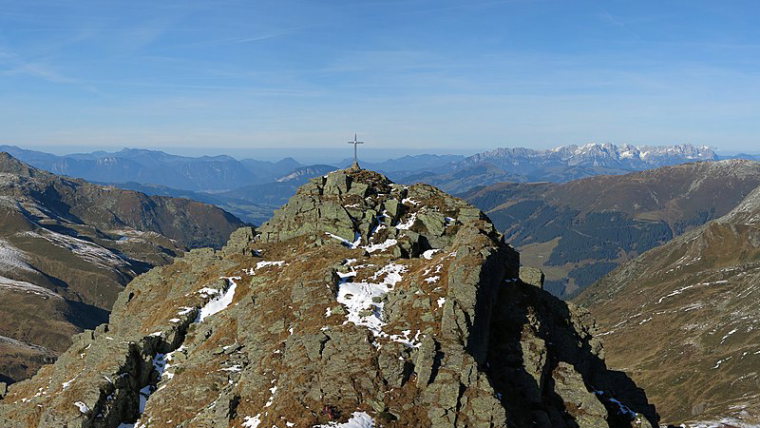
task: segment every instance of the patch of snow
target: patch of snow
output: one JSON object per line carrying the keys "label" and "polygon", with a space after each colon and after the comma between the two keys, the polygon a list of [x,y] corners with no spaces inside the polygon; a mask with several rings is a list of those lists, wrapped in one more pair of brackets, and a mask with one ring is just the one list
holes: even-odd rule
{"label": "patch of snow", "polygon": [[80,401],[78,401],[73,404],[78,407],[79,411],[84,414],[90,412],[90,408],[84,403]]}
{"label": "patch of snow", "polygon": [[358,247],[361,242],[361,235],[357,233],[355,233],[354,240],[354,242],[349,241],[346,239],[334,234],[327,232],[325,232],[325,234],[333,238],[338,240],[345,246],[351,249],[354,249]]}
{"label": "patch of snow", "polygon": [[682,427],[695,428],[724,428],[728,427],[745,428],[760,428],[760,425],[754,424],[748,424],[734,418],[723,418],[718,421],[707,421],[689,422],[686,424],[679,425]]}
{"label": "patch of snow", "polygon": [[356,271],[352,271],[350,272],[345,273],[341,272],[336,272],[340,279],[344,280],[351,277],[355,277],[357,274],[357,272]]}
{"label": "patch of snow", "polygon": [[239,277],[227,277],[225,278],[228,282],[228,287],[221,295],[212,299],[201,308],[196,319],[196,322],[201,322],[206,318],[215,314],[227,308],[232,303],[237,285],[236,280],[242,279]]}
{"label": "patch of snow", "polygon": [[415,336],[410,338],[411,330],[403,330],[401,335],[393,335],[387,336],[392,340],[396,342],[401,343],[405,345],[410,348],[419,348],[421,345],[420,339],[421,331],[417,330]]}
{"label": "patch of snow", "polygon": [[431,284],[436,282],[441,278],[438,276],[431,276],[433,277],[428,277],[424,279],[425,282]]}
{"label": "patch of snow", "polygon": [[373,301],[382,299],[402,278],[401,274],[406,271],[406,266],[390,263],[376,272],[372,279],[377,280],[380,276],[384,276],[382,281],[376,283],[370,282],[350,282],[346,280],[350,275],[346,275],[339,285],[339,289],[337,298],[338,302],[346,306],[348,322],[367,327],[376,335],[380,333],[384,324],[382,317],[383,303]]}
{"label": "patch of snow", "polygon": [[62,299],[62,297],[48,289],[28,282],[15,280],[0,276],[0,289],[4,289],[28,294],[32,294],[49,298],[53,298]]}
{"label": "patch of snow", "polygon": [[344,423],[330,422],[326,424],[317,425],[312,428],[375,428],[375,423],[371,416],[364,412],[354,412],[351,417],[348,421]]}
{"label": "patch of snow", "polygon": [[716,362],[715,366],[711,367],[714,369],[716,369],[720,368],[721,364],[725,362],[730,359],[732,358],[730,357],[724,359],[720,359]]}
{"label": "patch of snow", "polygon": [[207,287],[204,287],[197,291],[196,290],[196,294],[214,295],[219,293],[219,290]]}
{"label": "patch of snow", "polygon": [[278,389],[276,385],[273,386],[273,387],[269,389],[271,394],[269,399],[268,400],[265,404],[264,407],[269,407],[273,404],[275,395]]}
{"label": "patch of snow", "polygon": [[[135,423],[122,423],[116,428],[143,428],[147,427],[147,424],[143,424],[139,421],[146,408],[147,402],[151,394],[156,391],[155,386],[148,384],[139,391],[139,406],[138,410],[139,414],[138,419]],[[155,355],[152,362],[154,368],[159,375],[159,378],[163,378],[172,379],[174,375],[168,371],[172,357],[175,352],[180,352],[184,349],[184,345],[177,350],[167,354],[160,353]]]}
{"label": "patch of snow", "polygon": [[440,249],[429,249],[431,250],[426,250],[426,251],[422,253],[422,257],[427,260],[431,260],[435,254],[441,251]]}
{"label": "patch of snow", "polygon": [[242,371],[242,366],[240,365],[233,365],[233,366],[220,369],[220,371],[234,372],[238,372]]}
{"label": "patch of snow", "polygon": [[445,305],[446,299],[444,297],[440,297],[442,298],[437,299],[437,303],[439,308],[443,307],[444,303]]}
{"label": "patch of snow", "polygon": [[409,338],[411,331],[407,330],[400,335],[390,335],[382,330],[385,323],[383,319],[383,298],[396,284],[402,280],[402,274],[408,270],[405,266],[394,263],[390,263],[379,270],[369,279],[375,281],[382,278],[381,282],[349,282],[349,278],[356,276],[356,271],[340,275],[341,279],[338,292],[337,301],[345,306],[347,311],[347,319],[346,323],[350,322],[356,325],[367,327],[375,337],[383,337],[414,347],[418,347],[419,331],[413,339]]}
{"label": "patch of snow", "polygon": [[167,354],[159,353],[154,356],[152,364],[154,368],[158,373],[160,377],[168,377],[170,380],[173,376],[173,374],[166,372],[170,366],[171,353]]}
{"label": "patch of snow", "polygon": [[62,385],[62,389],[67,389],[71,384],[78,376],[78,375],[68,381],[63,382]]}
{"label": "patch of snow", "polygon": [[697,284],[693,285],[685,286],[675,290],[672,292],[666,295],[661,297],[657,302],[658,304],[670,297],[680,294],[684,291],[688,289],[692,288],[698,285],[703,285],[701,284]]}
{"label": "patch of snow", "polygon": [[260,413],[255,416],[251,417],[245,417],[244,420],[243,425],[242,423],[243,428],[258,428],[261,423]]}
{"label": "patch of snow", "polygon": [[23,236],[28,236],[45,239],[54,245],[70,251],[82,259],[95,264],[111,268],[120,267],[126,267],[129,263],[120,256],[112,251],[101,246],[85,240],[58,233],[48,229],[40,229],[40,232],[31,231],[23,232]]}
{"label": "patch of snow", "polygon": [[256,264],[256,270],[272,266],[278,266],[280,267],[285,265],[285,261],[261,261]]}
{"label": "patch of snow", "polygon": [[33,272],[35,271],[25,260],[25,253],[15,248],[7,240],[0,239],[0,271],[10,271],[17,270]]}
{"label": "patch of snow", "polygon": [[612,403],[617,407],[617,413],[626,416],[632,420],[637,417],[637,413],[631,410],[631,409],[615,398],[610,396],[604,391],[594,391],[594,394],[601,396],[606,396],[607,400]]}
{"label": "patch of snow", "polygon": [[181,320],[178,318],[171,318],[169,321],[169,322],[174,323],[179,323]]}
{"label": "patch of snow", "polygon": [[373,244],[361,247],[369,253],[372,253],[376,251],[383,251],[397,244],[398,241],[395,239],[387,239],[386,241],[378,244]]}
{"label": "patch of snow", "polygon": [[402,200],[402,204],[411,204],[417,206],[415,205],[419,205],[419,202],[410,198],[405,198]]}
{"label": "patch of snow", "polygon": [[735,328],[731,330],[726,334],[722,337],[720,344],[723,344],[725,341],[727,339],[733,334],[739,330],[736,328]]}
{"label": "patch of snow", "polygon": [[176,314],[180,315],[184,315],[188,314],[194,310],[196,308],[188,307],[180,307],[180,311]]}
{"label": "patch of snow", "polygon": [[406,222],[399,224],[395,225],[396,229],[403,230],[408,230],[413,226],[416,221],[417,214],[415,211],[409,218]]}

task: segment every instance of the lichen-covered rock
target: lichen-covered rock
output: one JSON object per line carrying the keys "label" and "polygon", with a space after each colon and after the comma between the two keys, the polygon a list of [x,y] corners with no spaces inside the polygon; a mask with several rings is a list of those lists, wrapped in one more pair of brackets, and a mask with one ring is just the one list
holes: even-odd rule
{"label": "lichen-covered rock", "polygon": [[123,424],[152,427],[307,427],[356,418],[373,421],[377,427],[631,427],[634,419],[629,413],[619,415],[613,403],[622,402],[656,420],[644,397],[627,378],[617,379],[607,371],[596,347],[588,319],[544,291],[518,281],[519,259],[481,212],[430,186],[397,186],[379,174],[360,170],[339,171],[306,184],[254,237],[252,228],[237,231],[223,251],[192,251],[169,266],[152,270],[134,280],[118,298],[108,326],[80,335],[55,365],[44,367],[35,378],[12,386],[0,405],[0,427],[113,428]]}
{"label": "lichen-covered rock", "polygon": [[544,281],[545,277],[543,272],[539,269],[534,267],[529,267],[521,266],[519,272],[519,278],[523,283],[528,284],[535,286],[539,288],[543,288]]}
{"label": "lichen-covered rock", "polygon": [[232,232],[227,243],[222,250],[226,254],[233,254],[237,253],[250,256],[254,254],[255,250],[251,249],[250,245],[254,240],[256,233],[255,229],[249,225],[245,227],[242,227]]}

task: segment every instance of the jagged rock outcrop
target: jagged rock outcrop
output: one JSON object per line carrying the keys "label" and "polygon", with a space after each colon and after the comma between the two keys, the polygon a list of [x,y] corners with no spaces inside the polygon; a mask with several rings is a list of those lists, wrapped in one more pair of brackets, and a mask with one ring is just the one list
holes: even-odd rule
{"label": "jagged rock outcrop", "polygon": [[624,374],[608,371],[589,315],[518,279],[519,255],[506,244],[487,218],[466,203],[427,185],[399,186],[374,172],[338,171],[309,182],[260,230],[239,229],[223,250],[194,250],[168,266],[156,268],[134,280],[118,298],[108,325],[82,334],[56,364],[44,367],[33,379],[13,385],[0,404],[0,425],[10,427],[272,427],[354,426],[363,427],[650,427],[658,418],[644,395]]}

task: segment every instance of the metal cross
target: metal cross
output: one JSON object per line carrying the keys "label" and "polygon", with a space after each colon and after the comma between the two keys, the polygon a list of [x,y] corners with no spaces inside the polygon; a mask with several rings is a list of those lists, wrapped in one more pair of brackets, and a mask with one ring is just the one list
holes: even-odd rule
{"label": "metal cross", "polygon": [[355,133],[354,139],[353,141],[349,141],[348,144],[353,144],[354,146],[354,163],[352,167],[357,168],[359,168],[357,152],[357,146],[360,144],[364,144],[364,142],[358,141],[357,138],[357,134]]}

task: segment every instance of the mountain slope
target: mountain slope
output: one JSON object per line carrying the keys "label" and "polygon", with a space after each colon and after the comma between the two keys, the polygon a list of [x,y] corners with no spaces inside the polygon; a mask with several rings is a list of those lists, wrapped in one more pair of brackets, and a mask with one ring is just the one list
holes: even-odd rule
{"label": "mountain slope", "polygon": [[0,403],[0,424],[7,427],[265,427],[275,426],[373,427],[610,427],[652,426],[637,412],[644,413],[656,424],[657,418],[645,395],[622,373],[607,371],[589,314],[517,279],[519,259],[480,211],[427,185],[401,186],[374,172],[349,170],[335,172],[307,183],[256,235],[252,228],[239,229],[222,251],[194,250],[169,266],[157,268],[133,281],[118,299],[108,325],[78,336],[73,346],[53,365],[44,367],[33,379],[13,385]]}
{"label": "mountain slope", "polygon": [[717,420],[726,417],[752,424],[760,424],[760,378],[757,370],[760,365],[760,311],[757,304],[760,293],[760,187],[728,214],[646,253],[624,265],[585,291],[577,300],[591,309],[606,331],[607,354],[612,365],[628,371],[657,399],[658,409],[666,420]]}
{"label": "mountain slope", "polygon": [[742,160],[714,161],[666,167],[618,176],[597,176],[561,184],[549,183],[504,183],[468,192],[463,197],[486,212],[506,235],[507,240],[519,250],[528,264],[541,267],[547,275],[547,289],[560,296],[572,295],[602,277],[620,264],[693,228],[727,213],[760,183],[760,163]]}
{"label": "mountain slope", "polygon": [[71,335],[104,322],[117,295],[132,278],[153,266],[167,263],[187,247],[220,246],[241,222],[218,208],[188,200],[146,196],[139,193],[95,185],[79,180],[63,178],[31,167],[4,153],[0,153],[0,291],[3,303],[0,307],[0,374],[6,382],[31,376],[41,363],[50,361],[69,346]]}

